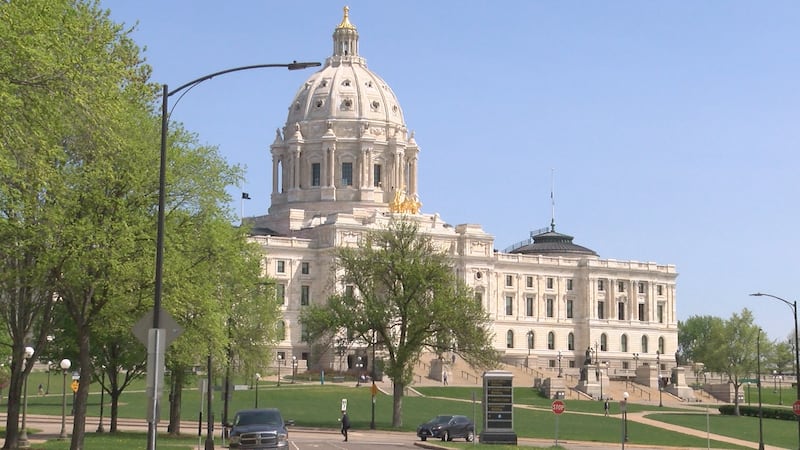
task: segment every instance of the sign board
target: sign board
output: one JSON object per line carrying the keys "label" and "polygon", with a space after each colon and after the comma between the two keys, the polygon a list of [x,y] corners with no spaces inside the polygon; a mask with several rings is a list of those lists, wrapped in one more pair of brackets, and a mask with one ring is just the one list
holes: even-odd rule
{"label": "sign board", "polygon": [[[182,334],[183,329],[166,310],[161,309],[159,316],[159,327],[165,330],[165,338],[164,347],[168,347],[174,340]],[[151,309],[134,324],[133,329],[134,334],[146,347],[148,344],[148,332],[153,326],[154,311]]]}
{"label": "sign board", "polygon": [[563,401],[560,400],[556,400],[552,402],[551,408],[553,412],[557,415],[558,415],[562,414],[565,410],[565,405]]}
{"label": "sign board", "polygon": [[480,436],[480,443],[517,445],[517,436],[513,429],[513,373],[506,371],[494,370],[483,373],[483,403],[482,407],[484,428]]}
{"label": "sign board", "polygon": [[377,395],[378,391],[378,389],[375,383],[373,383],[371,387],[371,394],[373,397]]}
{"label": "sign board", "polygon": [[346,398],[341,400],[341,410],[342,412],[346,412],[347,408],[347,400]]}
{"label": "sign board", "polygon": [[793,403],[793,411],[795,415],[800,416],[800,400],[798,400]]}
{"label": "sign board", "polygon": [[79,387],[79,381],[77,380],[73,380],[71,384],[71,388],[74,393],[75,393],[78,391]]}

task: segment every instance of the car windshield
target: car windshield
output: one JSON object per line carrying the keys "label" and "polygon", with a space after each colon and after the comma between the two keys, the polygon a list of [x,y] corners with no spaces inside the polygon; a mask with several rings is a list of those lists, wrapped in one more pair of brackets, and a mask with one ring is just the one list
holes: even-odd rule
{"label": "car windshield", "polygon": [[439,415],[434,418],[434,419],[430,421],[435,424],[445,424],[449,422],[451,420],[452,416],[448,415]]}
{"label": "car windshield", "polygon": [[261,425],[279,426],[281,422],[280,414],[276,411],[255,411],[257,412],[252,412],[237,414],[234,424],[234,426]]}

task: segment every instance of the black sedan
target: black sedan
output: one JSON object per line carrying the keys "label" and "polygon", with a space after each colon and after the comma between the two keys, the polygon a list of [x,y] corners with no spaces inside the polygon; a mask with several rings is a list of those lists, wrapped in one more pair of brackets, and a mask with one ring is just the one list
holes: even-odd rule
{"label": "black sedan", "polygon": [[417,429],[417,436],[424,442],[428,437],[435,438],[439,438],[443,441],[450,441],[455,438],[465,438],[468,443],[474,440],[474,424],[468,417],[461,415],[439,415],[429,421],[420,425]]}

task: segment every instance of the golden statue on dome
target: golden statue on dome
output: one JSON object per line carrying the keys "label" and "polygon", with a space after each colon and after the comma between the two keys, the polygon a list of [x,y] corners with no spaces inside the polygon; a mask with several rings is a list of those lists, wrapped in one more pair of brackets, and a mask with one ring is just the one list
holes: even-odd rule
{"label": "golden statue on dome", "polygon": [[399,189],[395,191],[394,199],[389,204],[389,208],[390,212],[394,213],[415,214],[419,214],[422,204],[419,200],[417,195],[408,196],[404,189]]}

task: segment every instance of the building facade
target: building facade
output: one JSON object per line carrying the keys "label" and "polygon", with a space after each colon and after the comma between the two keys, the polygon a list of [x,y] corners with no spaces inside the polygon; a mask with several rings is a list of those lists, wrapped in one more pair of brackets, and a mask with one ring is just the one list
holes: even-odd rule
{"label": "building facade", "polygon": [[334,31],[332,56],[302,84],[290,106],[287,119],[271,146],[273,183],[268,214],[248,219],[253,225],[252,239],[263,247],[265,272],[277,281],[277,294],[283,301],[283,339],[278,343],[277,354],[285,362],[295,357],[309,367],[336,368],[337,361],[358,351],[358,344],[347,349],[313,347],[306,339],[298,318],[304,306],[325,301],[331,293],[348,288],[337,284],[331,261],[334,247],[355,244],[364,233],[384,226],[398,213],[416,222],[452,260],[458,275],[468,284],[493,320],[494,342],[506,362],[576,371],[588,354],[618,371],[632,370],[638,364],[654,364],[658,358],[663,369],[674,366],[677,347],[676,274],[675,266],[600,258],[593,250],[574,244],[572,237],[555,231],[555,224],[507,251],[496,251],[493,237],[476,224],[449,225],[436,214],[422,212],[417,190],[419,145],[407,127],[400,104],[388,84],[366,66],[366,60],[357,53],[359,36],[346,7],[343,18]]}

